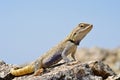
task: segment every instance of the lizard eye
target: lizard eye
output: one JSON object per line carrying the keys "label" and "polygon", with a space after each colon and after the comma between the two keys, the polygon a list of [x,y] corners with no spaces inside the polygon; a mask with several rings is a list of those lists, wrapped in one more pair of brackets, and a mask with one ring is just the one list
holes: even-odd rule
{"label": "lizard eye", "polygon": [[84,28],[84,24],[82,24],[78,25],[82,28]]}
{"label": "lizard eye", "polygon": [[82,24],[80,27],[84,27]]}

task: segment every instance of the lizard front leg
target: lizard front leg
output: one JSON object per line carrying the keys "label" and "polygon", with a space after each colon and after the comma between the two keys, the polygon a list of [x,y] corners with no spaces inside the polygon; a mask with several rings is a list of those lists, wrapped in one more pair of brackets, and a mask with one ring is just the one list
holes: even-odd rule
{"label": "lizard front leg", "polygon": [[66,43],[66,45],[61,55],[63,59],[66,63],[70,62],[71,61],[67,58],[67,54],[68,55],[71,53],[73,53],[73,55],[76,49],[73,49],[77,46],[75,44],[69,41]]}
{"label": "lizard front leg", "polygon": [[77,47],[76,46],[71,54],[72,59],[73,57],[73,61],[76,61],[75,56],[76,51]]}

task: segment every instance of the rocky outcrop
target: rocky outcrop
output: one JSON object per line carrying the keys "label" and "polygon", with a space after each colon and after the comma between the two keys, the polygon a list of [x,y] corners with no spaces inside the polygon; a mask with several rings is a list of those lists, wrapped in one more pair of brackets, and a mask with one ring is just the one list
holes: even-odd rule
{"label": "rocky outcrop", "polygon": [[78,49],[75,55],[75,56],[77,60],[82,62],[91,61],[91,60],[95,61],[98,60],[96,61],[101,61],[106,64],[110,66],[113,70],[114,71],[118,74],[120,73],[120,48],[110,49],[106,49],[97,47],[93,47],[91,48],[82,48]]}
{"label": "rocky outcrop", "polygon": [[3,61],[0,61],[0,80],[120,80],[120,73],[119,75],[120,67],[120,49],[118,48],[112,50],[104,49],[96,47],[92,48],[89,49],[87,48],[82,48],[77,51],[76,56],[77,61],[73,61],[67,64],[62,62],[62,61],[59,63],[49,68],[45,69],[43,73],[39,76],[34,76],[31,74],[23,76],[17,77],[14,76],[9,73],[10,69],[15,65],[8,64]]}
{"label": "rocky outcrop", "polygon": [[105,80],[120,80],[120,73],[119,75],[114,76],[110,76]]}
{"label": "rocky outcrop", "polygon": [[[40,76],[34,76],[31,74],[32,75],[27,75],[19,77],[13,77],[10,73],[9,75],[9,70],[11,67],[11,66],[4,63],[2,64],[0,64],[1,66],[5,66],[3,67],[1,67],[0,70],[0,74],[1,80],[12,80],[12,79],[15,80],[103,80],[107,79],[105,80],[110,80],[116,76],[117,79],[116,80],[120,78],[120,77],[117,77],[117,76],[108,65],[105,64],[100,61],[91,61],[84,63],[82,63],[77,61],[73,61],[75,62],[71,62],[67,64],[65,63],[60,63],[51,67],[46,69]],[[4,79],[3,78],[4,76]]]}

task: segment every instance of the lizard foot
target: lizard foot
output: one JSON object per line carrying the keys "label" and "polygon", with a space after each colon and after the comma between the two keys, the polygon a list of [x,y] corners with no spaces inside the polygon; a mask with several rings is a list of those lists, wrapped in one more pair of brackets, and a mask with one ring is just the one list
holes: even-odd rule
{"label": "lizard foot", "polygon": [[75,62],[71,61],[73,62],[67,63],[67,66],[71,66],[82,62],[78,61],[73,61]]}
{"label": "lizard foot", "polygon": [[33,75],[36,76],[38,76],[45,70],[42,68],[36,71],[35,72]]}

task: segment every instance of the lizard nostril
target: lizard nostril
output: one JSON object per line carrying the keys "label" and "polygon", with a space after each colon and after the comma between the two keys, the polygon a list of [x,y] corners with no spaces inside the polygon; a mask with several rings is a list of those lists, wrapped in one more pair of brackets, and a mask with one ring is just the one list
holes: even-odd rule
{"label": "lizard nostril", "polygon": [[92,23],[91,26],[93,27]]}

